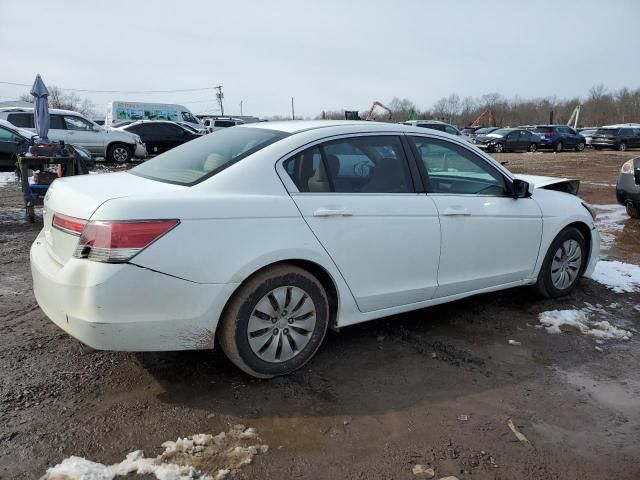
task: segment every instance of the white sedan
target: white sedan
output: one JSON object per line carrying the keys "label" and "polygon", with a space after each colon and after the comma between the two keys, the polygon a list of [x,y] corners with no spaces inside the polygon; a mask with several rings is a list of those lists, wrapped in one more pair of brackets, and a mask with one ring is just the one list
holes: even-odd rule
{"label": "white sedan", "polygon": [[487,292],[531,284],[547,297],[565,296],[575,288],[581,276],[591,275],[599,256],[599,236],[590,207],[577,198],[577,181],[517,176],[464,140],[433,130],[384,123],[327,121],[307,122],[260,123],[230,128],[180,146],[126,172],[57,179],[48,191],[44,209],[44,227],[30,250],[34,292],[42,311],[62,329],[95,349],[131,351],[210,349],[217,343],[240,369],[259,378],[290,373],[305,364],[317,351],[328,327],[341,327]]}

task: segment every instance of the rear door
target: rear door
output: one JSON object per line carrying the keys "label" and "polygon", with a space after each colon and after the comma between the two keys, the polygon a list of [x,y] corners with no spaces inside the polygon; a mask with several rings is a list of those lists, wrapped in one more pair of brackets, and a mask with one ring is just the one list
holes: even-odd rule
{"label": "rear door", "polygon": [[437,275],[440,252],[440,227],[435,203],[423,194],[417,193],[414,181],[418,181],[416,168],[409,165],[403,144],[403,139],[396,134],[363,135],[343,137],[311,146],[284,161],[282,167],[291,181],[287,182],[292,198],[309,226],[330,256],[346,281],[361,311],[368,312],[428,300],[433,297],[437,287]]}
{"label": "rear door", "polygon": [[446,140],[420,136],[411,136],[412,141],[428,185],[428,197],[436,204],[439,214],[441,230],[441,251],[436,298],[444,297],[512,283],[530,278],[538,256],[542,232],[542,215],[537,203],[531,198],[515,199],[508,193],[509,186],[502,172],[485,159],[468,148]]}

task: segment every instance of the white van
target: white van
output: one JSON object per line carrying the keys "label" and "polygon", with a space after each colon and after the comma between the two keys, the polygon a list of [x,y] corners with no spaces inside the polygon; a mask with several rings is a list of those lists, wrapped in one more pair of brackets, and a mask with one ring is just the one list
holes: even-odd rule
{"label": "white van", "polygon": [[107,112],[105,121],[105,125],[112,126],[120,122],[128,121],[147,120],[164,120],[187,123],[203,133],[206,131],[204,126],[186,107],[176,104],[146,103],[136,102],[112,101],[107,106]]}

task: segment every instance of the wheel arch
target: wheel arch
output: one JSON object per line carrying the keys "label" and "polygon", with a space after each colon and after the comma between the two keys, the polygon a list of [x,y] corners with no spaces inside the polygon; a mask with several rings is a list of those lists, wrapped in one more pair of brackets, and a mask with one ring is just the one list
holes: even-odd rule
{"label": "wheel arch", "polygon": [[582,271],[583,274],[589,264],[591,259],[592,251],[592,245],[593,241],[591,228],[585,223],[580,221],[576,221],[565,226],[561,231],[569,227],[573,227],[577,229],[583,236],[586,243],[587,257],[585,262],[583,262]]}
{"label": "wheel arch", "polygon": [[266,264],[246,274],[229,296],[224,306],[216,323],[216,338],[219,333],[218,329],[219,319],[224,318],[228,308],[240,288],[252,278],[267,269],[284,264],[288,264],[296,266],[305,270],[314,276],[320,282],[324,289],[329,303],[329,328],[337,328],[337,321],[340,302],[340,296],[336,281],[330,272],[323,266],[316,262],[307,259],[295,258],[289,258],[276,261]]}

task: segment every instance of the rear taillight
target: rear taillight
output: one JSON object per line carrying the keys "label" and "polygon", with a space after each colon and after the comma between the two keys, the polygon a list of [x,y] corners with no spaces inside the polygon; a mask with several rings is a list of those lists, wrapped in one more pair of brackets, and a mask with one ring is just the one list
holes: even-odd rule
{"label": "rear taillight", "polygon": [[634,160],[632,159],[623,164],[620,171],[623,174],[633,174],[634,172]]}
{"label": "rear taillight", "polygon": [[74,235],[80,235],[82,232],[87,222],[86,220],[55,213],[53,217],[52,224],[55,228]]}
{"label": "rear taillight", "polygon": [[141,221],[91,221],[87,223],[83,230],[73,256],[100,262],[115,263],[122,263],[127,261],[179,224],[179,220],[143,220]]}
{"label": "rear taillight", "polygon": [[556,135],[556,132],[555,131],[551,131],[547,133],[547,136],[552,137]]}

